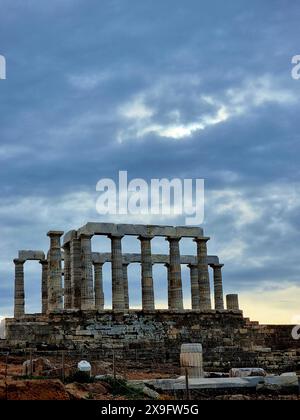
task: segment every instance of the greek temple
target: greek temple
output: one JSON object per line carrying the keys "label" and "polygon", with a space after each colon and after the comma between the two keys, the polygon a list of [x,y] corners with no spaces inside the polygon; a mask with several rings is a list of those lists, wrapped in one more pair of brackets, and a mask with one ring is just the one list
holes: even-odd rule
{"label": "greek temple", "polygon": [[[186,227],[101,223],[88,223],[80,229],[69,231],[64,235],[63,231],[48,231],[50,246],[47,256],[43,251],[19,250],[18,258],[14,260],[15,268],[15,285],[14,318],[22,318],[25,314],[24,264],[30,260],[37,260],[41,265],[41,290],[42,314],[55,313],[74,310],[89,311],[104,311],[105,299],[103,288],[103,265],[111,262],[112,276],[112,312],[126,314],[130,309],[128,287],[128,266],[133,263],[141,263],[142,311],[147,312],[156,311],[154,293],[153,270],[153,264],[161,264],[165,266],[167,271],[168,293],[168,310],[180,312],[184,311],[181,269],[181,265],[187,265],[190,270],[190,283],[192,311],[225,311],[224,305],[222,271],[223,265],[216,256],[209,256],[207,250],[207,244],[210,238],[204,236],[203,229],[196,227]],[[97,235],[107,236],[111,242],[111,253],[94,252],[92,248],[92,238]],[[135,236],[140,243],[140,254],[122,253],[122,240],[126,235]],[[156,237],[164,237],[169,245],[169,255],[152,254],[151,247],[151,240]],[[195,243],[195,255],[180,255],[180,242],[181,238],[189,238]],[[239,311],[238,295],[226,295],[227,311]],[[212,306],[209,267],[213,269],[213,285],[214,307]]]}

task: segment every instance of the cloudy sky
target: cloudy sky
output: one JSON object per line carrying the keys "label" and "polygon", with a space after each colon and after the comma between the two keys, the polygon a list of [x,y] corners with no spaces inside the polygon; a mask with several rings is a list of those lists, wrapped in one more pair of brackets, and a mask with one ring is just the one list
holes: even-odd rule
{"label": "cloudy sky", "polygon": [[[0,80],[0,231],[0,315],[12,315],[14,268],[12,262],[19,249],[48,249],[46,232],[51,229],[67,230],[79,227],[89,221],[105,221],[109,219],[97,214],[95,204],[98,197],[95,186],[98,180],[105,177],[116,179],[119,170],[127,170],[130,178],[204,178],[206,189],[204,230],[210,237],[209,254],[218,254],[224,265],[225,292],[238,292],[245,314],[262,322],[290,323],[300,312],[300,218],[299,136],[300,82],[291,78],[292,56],[300,54],[299,33],[300,9],[298,0],[229,0],[187,0],[154,0],[0,0],[0,53],[7,59],[7,80]],[[40,266],[29,262],[26,266],[26,308],[29,313],[40,309]],[[166,275],[164,267],[155,267],[155,286],[158,305],[164,308],[166,295]],[[130,267],[131,306],[140,306],[139,267]],[[95,251],[109,251],[108,239],[96,239],[93,244]],[[183,267],[184,292],[187,308],[189,304],[188,269]],[[105,288],[108,307],[110,303],[110,274],[108,265],[105,270]],[[155,239],[153,252],[167,252],[167,242]],[[125,239],[124,252],[138,251],[137,241]],[[183,217],[158,219],[155,223],[183,224]],[[182,253],[195,253],[194,244],[183,240]],[[123,218],[122,222],[141,222],[137,217]]]}

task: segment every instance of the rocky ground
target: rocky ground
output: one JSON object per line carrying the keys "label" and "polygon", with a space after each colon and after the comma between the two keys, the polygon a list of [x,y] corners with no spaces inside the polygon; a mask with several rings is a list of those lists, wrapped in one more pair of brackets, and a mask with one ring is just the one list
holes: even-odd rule
{"label": "rocky ground", "polygon": [[[39,375],[30,380],[24,376],[24,370],[23,366],[24,358],[18,357],[9,357],[6,364],[6,357],[0,356],[0,400],[82,400],[123,400],[146,399],[151,397],[145,394],[141,391],[135,391],[126,385],[126,380],[132,380],[176,377],[179,373],[179,369],[171,365],[155,366],[151,369],[144,369],[137,364],[125,364],[117,366],[118,376],[118,385],[117,390],[112,383],[103,380],[92,383],[81,383],[77,382],[63,383],[61,379],[52,377],[46,378]],[[272,400],[300,400],[299,395],[261,395],[257,394],[241,395],[212,395],[199,393],[198,395],[193,395],[192,398],[198,400],[263,400],[267,399]],[[98,361],[93,363],[93,374],[102,375],[112,374],[113,369],[112,364],[105,362]],[[57,366],[60,366],[59,359],[51,358],[50,363],[54,369],[52,375],[60,376],[61,372]],[[66,382],[68,382],[68,375],[72,373],[72,370],[75,363],[71,360],[66,360]],[[172,395],[159,395],[160,400],[175,399]],[[37,369],[42,367],[37,364]]]}

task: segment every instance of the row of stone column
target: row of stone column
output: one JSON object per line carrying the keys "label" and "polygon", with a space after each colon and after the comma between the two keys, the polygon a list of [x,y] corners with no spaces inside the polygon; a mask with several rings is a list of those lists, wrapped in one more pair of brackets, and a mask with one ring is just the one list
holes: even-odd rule
{"label": "row of stone column", "polygon": [[[64,247],[65,263],[65,309],[80,308],[84,310],[95,309],[102,309],[104,305],[102,278],[102,268],[99,264],[95,269],[95,283],[93,279],[93,266],[91,240],[93,235],[81,235],[80,238],[74,238]],[[129,308],[127,267],[123,265],[122,244],[122,236],[116,235],[110,235],[111,243],[112,287],[112,306],[114,312],[124,312]],[[211,308],[211,300],[209,276],[207,260],[207,242],[209,238],[196,238],[198,266],[191,268],[192,297],[193,309],[207,310]],[[169,237],[165,239],[169,242],[168,292],[169,310],[183,310],[183,299],[180,256],[180,237]],[[141,242],[142,294],[142,307],[146,312],[155,310],[153,279],[151,244],[152,236],[138,238]],[[61,278],[57,264],[59,239],[63,232],[49,232],[50,240],[49,267],[49,304],[49,311],[61,309],[60,291],[61,287]],[[221,265],[214,267],[215,309],[224,309]],[[53,306],[51,297],[56,298],[56,303]],[[52,289],[57,289],[56,294]]]}
{"label": "row of stone column", "polygon": [[[48,255],[48,261],[39,261],[42,265],[42,313],[51,312],[63,309],[104,310],[104,299],[102,273],[102,264],[94,264],[94,274],[93,269],[91,235],[81,235],[80,238],[74,237],[64,247],[64,290],[62,280],[62,272],[61,231],[52,231],[48,233],[50,240],[50,249]],[[209,275],[207,260],[207,242],[210,238],[196,238],[198,265],[190,265],[191,277],[192,310],[211,310],[211,299]],[[127,265],[123,263],[122,248],[122,236],[111,235],[112,279],[112,304],[114,312],[126,312],[129,308]],[[183,299],[180,254],[180,237],[169,237],[165,239],[169,242],[168,287],[168,306],[170,310],[183,310]],[[146,312],[155,310],[152,264],[151,244],[152,236],[138,238],[141,244],[142,300],[142,307]],[[24,296],[24,261],[15,260],[16,271],[15,300],[15,315],[20,316],[24,314],[25,305]],[[222,275],[222,265],[213,265],[214,275],[214,288],[215,310],[224,310]]]}
{"label": "row of stone column", "polygon": [[[24,267],[25,261],[17,259],[14,260],[15,268],[15,285],[14,308],[14,314],[15,318],[22,317],[25,313],[25,298],[24,275]],[[42,313],[48,313],[48,261],[44,260],[39,261],[42,266],[41,297],[42,295]]]}

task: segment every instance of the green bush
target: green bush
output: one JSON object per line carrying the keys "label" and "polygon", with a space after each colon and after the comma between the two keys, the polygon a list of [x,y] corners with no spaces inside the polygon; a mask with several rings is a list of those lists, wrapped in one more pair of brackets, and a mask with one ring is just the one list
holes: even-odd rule
{"label": "green bush", "polygon": [[108,376],[104,378],[100,381],[107,383],[110,387],[110,391],[112,395],[116,396],[120,396],[120,395],[135,399],[143,399],[144,397],[142,390],[138,389],[135,387],[128,384],[126,380],[122,379],[115,379],[110,376]]}
{"label": "green bush", "polygon": [[91,377],[89,373],[81,371],[77,370],[79,371],[77,371],[66,378],[65,381],[66,383],[70,383],[75,382],[84,384],[85,383],[93,383],[94,381],[94,377]]}

